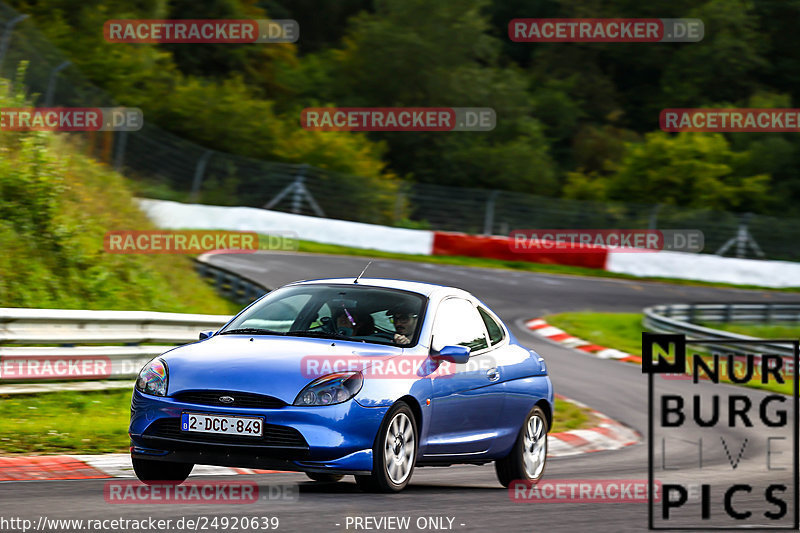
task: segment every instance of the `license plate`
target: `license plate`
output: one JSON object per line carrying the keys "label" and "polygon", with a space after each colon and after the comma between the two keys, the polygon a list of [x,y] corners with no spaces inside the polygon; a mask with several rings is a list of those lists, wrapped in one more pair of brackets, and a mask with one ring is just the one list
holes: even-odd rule
{"label": "license plate", "polygon": [[235,435],[259,437],[263,435],[263,419],[256,417],[248,417],[213,415],[208,415],[193,413],[182,413],[181,422],[181,431],[221,434]]}

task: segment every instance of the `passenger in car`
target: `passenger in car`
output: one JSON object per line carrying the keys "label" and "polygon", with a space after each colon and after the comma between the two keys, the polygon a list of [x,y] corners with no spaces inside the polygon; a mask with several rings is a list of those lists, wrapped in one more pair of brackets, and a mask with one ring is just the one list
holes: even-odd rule
{"label": "passenger in car", "polygon": [[336,330],[338,333],[350,336],[368,336],[374,333],[374,320],[370,314],[359,312],[351,312],[343,308],[336,311],[333,318],[336,325]]}

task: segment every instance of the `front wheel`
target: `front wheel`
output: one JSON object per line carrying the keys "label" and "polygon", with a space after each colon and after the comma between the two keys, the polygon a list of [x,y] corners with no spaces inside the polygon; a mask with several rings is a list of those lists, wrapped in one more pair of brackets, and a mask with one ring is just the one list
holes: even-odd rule
{"label": "front wheel", "polygon": [[409,483],[414,467],[418,448],[417,441],[417,430],[414,416],[408,405],[403,402],[397,402],[387,414],[380,428],[373,447],[373,469],[371,475],[355,475],[356,483],[362,490],[370,492],[399,492]]}
{"label": "front wheel", "polygon": [[133,469],[138,479],[142,482],[149,485],[160,484],[171,484],[178,485],[187,479],[193,468],[194,464],[184,463],[179,463],[141,459],[133,457],[132,460]]}
{"label": "front wheel", "polygon": [[514,479],[536,483],[541,479],[545,469],[547,454],[547,439],[548,425],[546,416],[540,407],[535,406],[528,414],[515,444],[508,456],[495,462],[495,467],[498,479],[503,486],[508,487]]}

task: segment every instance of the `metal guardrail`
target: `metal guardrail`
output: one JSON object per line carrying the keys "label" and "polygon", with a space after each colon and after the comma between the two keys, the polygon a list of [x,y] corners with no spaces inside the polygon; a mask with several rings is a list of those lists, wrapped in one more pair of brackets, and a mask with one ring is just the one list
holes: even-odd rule
{"label": "metal guardrail", "polygon": [[178,345],[196,341],[200,331],[218,329],[229,320],[230,316],[130,311],[100,311],[11,308],[0,308],[0,382],[26,382],[43,380],[128,378],[134,377],[145,363],[154,357]]}
{"label": "metal guardrail", "polygon": [[243,305],[247,305],[256,299],[267,293],[270,289],[259,283],[242,277],[238,274],[222,267],[211,264],[208,260],[209,254],[204,254],[197,258],[195,262],[195,268],[198,273],[205,278],[210,279],[220,293],[234,301]]}
{"label": "metal guardrail", "polygon": [[[71,379],[92,380],[135,377],[143,365],[154,357],[178,345],[196,341],[200,331],[217,330],[230,320],[230,316],[131,311],[62,310],[19,308],[0,308],[0,383]],[[242,304],[247,304],[269,291],[266,287],[226,269],[210,264],[204,255],[195,262],[197,272],[209,279],[222,294]],[[81,370],[85,361],[89,369],[101,368],[103,372],[87,374]],[[70,374],[72,368],[77,374]]]}
{"label": "metal guardrail", "polygon": [[800,323],[800,303],[767,303],[763,304],[745,303],[729,303],[727,304],[676,304],[658,305],[644,309],[643,326],[650,330],[665,333],[685,334],[688,339],[711,339],[715,341],[710,346],[717,349],[737,354],[754,353],[767,353],[779,355],[785,358],[793,357],[793,348],[787,345],[766,340],[758,343],[750,343],[745,345],[725,342],[739,340],[761,340],[759,338],[704,327],[693,323],[697,321],[714,322],[762,322],[766,323],[775,321]]}

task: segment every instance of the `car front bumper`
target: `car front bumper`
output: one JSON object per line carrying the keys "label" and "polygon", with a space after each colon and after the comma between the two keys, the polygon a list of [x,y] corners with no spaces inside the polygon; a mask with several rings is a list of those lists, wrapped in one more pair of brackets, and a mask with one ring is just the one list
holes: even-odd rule
{"label": "car front bumper", "polygon": [[[131,407],[130,435],[132,456],[145,459],[237,467],[356,474],[369,473],[372,469],[372,449],[375,437],[388,407],[364,407],[354,400],[331,406],[304,407],[288,406],[272,409],[222,407],[184,403],[168,397],[149,396],[134,390]],[[180,431],[180,419],[183,412],[237,416],[255,416],[264,419],[264,434],[262,438],[232,436]]]}

